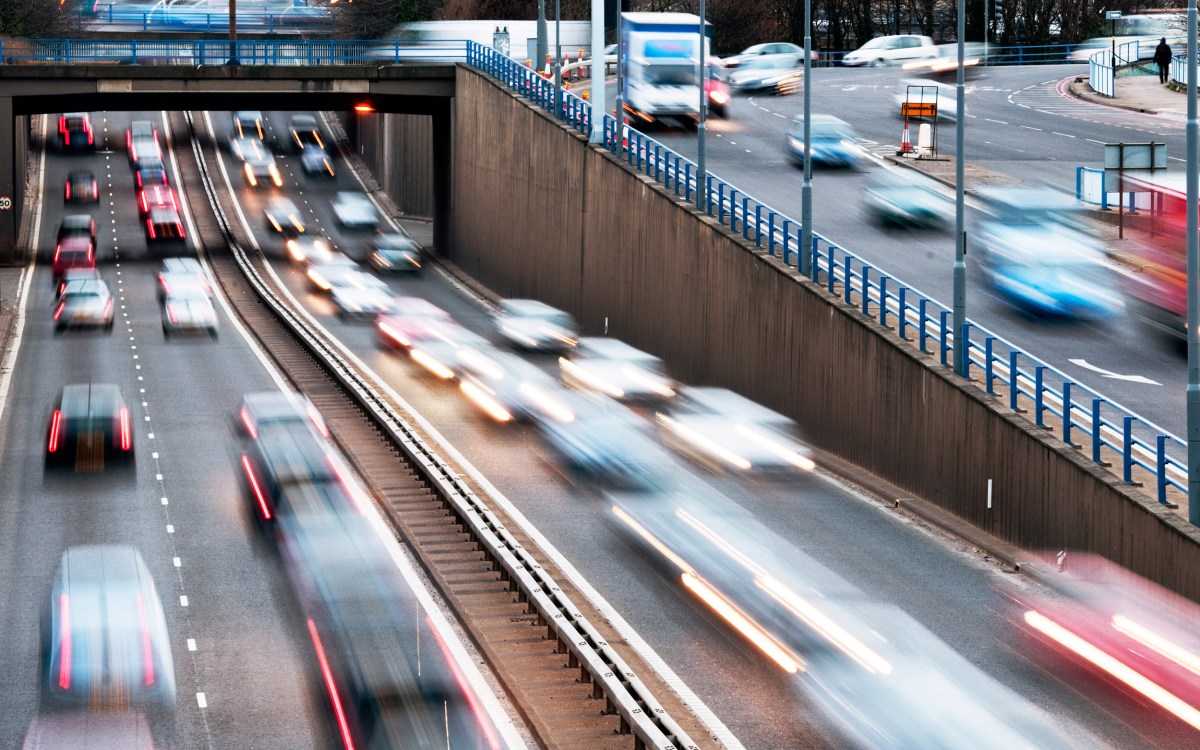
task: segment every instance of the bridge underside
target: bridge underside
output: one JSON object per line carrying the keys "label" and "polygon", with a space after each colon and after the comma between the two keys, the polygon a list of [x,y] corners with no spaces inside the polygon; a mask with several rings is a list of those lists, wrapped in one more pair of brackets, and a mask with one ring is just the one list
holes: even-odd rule
{"label": "bridge underside", "polygon": [[19,261],[27,248],[17,246],[24,200],[28,119],[23,116],[71,111],[219,110],[252,109],[348,111],[365,104],[376,112],[428,116],[432,118],[433,147],[434,245],[443,246],[450,208],[452,102],[455,95],[455,67],[451,65],[351,66],[321,67],[299,66],[168,66],[115,64],[74,66],[0,66],[0,198],[11,197],[12,209],[0,211],[0,265]]}

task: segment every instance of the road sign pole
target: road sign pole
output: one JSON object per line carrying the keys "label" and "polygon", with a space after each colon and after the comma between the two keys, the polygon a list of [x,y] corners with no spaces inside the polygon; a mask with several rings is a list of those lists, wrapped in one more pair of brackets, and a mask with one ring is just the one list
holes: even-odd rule
{"label": "road sign pole", "polygon": [[966,283],[965,182],[965,150],[964,145],[965,99],[965,2],[959,2],[957,13],[957,52],[958,56],[956,98],[956,155],[955,174],[956,178],[955,259],[953,270],[953,304],[954,370],[959,376],[968,377],[967,365],[969,361],[966,338],[964,334],[966,323]]}
{"label": "road sign pole", "polygon": [[1197,300],[1198,282],[1200,278],[1200,223],[1198,200],[1200,196],[1200,177],[1197,160],[1200,155],[1199,131],[1197,119],[1197,11],[1196,0],[1188,0],[1187,34],[1187,86],[1186,159],[1187,299],[1187,320],[1188,382],[1186,394],[1188,449],[1188,520],[1194,525],[1200,525],[1200,311]]}
{"label": "road sign pole", "polygon": [[605,93],[604,34],[605,0],[592,0],[591,7],[591,55],[592,61],[590,90],[591,112],[591,129],[589,139],[590,143],[604,143]]}
{"label": "road sign pole", "polygon": [[697,205],[701,211],[707,212],[709,199],[707,187],[707,175],[705,146],[707,101],[705,49],[706,45],[705,22],[706,4],[705,0],[699,0],[699,94],[699,122],[697,130],[697,174],[698,182]]}

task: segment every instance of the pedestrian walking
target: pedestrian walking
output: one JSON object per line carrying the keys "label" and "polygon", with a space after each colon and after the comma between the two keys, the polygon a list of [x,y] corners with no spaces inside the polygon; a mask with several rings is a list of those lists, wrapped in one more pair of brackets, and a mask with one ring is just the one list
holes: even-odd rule
{"label": "pedestrian walking", "polygon": [[1168,45],[1165,36],[1160,41],[1155,50],[1153,58],[1154,62],[1158,65],[1160,83],[1165,84],[1168,82],[1169,70],[1172,59],[1172,54],[1170,46]]}

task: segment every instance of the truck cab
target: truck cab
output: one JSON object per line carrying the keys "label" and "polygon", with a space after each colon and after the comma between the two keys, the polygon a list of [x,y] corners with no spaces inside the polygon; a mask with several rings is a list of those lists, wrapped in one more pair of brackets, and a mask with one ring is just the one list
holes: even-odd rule
{"label": "truck cab", "polygon": [[[700,95],[699,67],[700,47],[700,18],[694,14],[635,12],[622,14],[622,93],[627,112],[646,123],[669,120],[686,125],[699,119]],[[706,25],[705,54],[708,57],[708,29]]]}

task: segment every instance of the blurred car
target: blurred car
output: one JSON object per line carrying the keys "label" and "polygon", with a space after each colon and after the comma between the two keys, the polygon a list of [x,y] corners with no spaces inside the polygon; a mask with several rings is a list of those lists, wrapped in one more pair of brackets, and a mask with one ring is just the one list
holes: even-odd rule
{"label": "blurred car", "polygon": [[238,147],[243,163],[244,183],[250,187],[257,187],[261,185],[282,187],[283,183],[282,176],[274,156],[259,139],[247,138],[238,142]]}
{"label": "blurred car", "polygon": [[347,481],[350,472],[327,440],[309,424],[291,422],[262,432],[240,459],[244,492],[257,519],[262,523],[273,523],[281,513],[301,513],[334,514],[363,507],[366,500],[361,490]]}
{"label": "blurred car", "polygon": [[574,348],[579,337],[578,325],[569,314],[536,300],[524,299],[501,300],[494,321],[497,333],[512,346],[519,349],[565,353]]}
{"label": "blurred car", "polygon": [[127,154],[131,168],[135,167],[144,160],[163,161],[163,154],[157,138],[143,135],[131,137],[127,144]]}
{"label": "blurred car", "polygon": [[332,159],[324,149],[316,145],[308,144],[304,148],[300,155],[301,166],[307,176],[315,176],[333,178],[337,176],[334,168]]}
{"label": "blurred car", "polygon": [[730,84],[735,91],[744,93],[769,92],[778,95],[794,94],[803,80],[803,69],[780,59],[769,57],[749,59],[729,75]]}
{"label": "blurred car", "polygon": [[265,137],[263,116],[260,111],[244,111],[232,111],[232,124],[236,138],[245,138],[252,137],[262,141]]}
{"label": "blurred car", "polygon": [[304,114],[295,114],[291,119],[289,125],[289,134],[294,154],[301,154],[307,145],[314,145],[322,149],[326,147],[316,120],[312,115]]}
{"label": "blurred car", "polygon": [[96,226],[93,217],[89,214],[69,214],[62,218],[57,235],[58,242],[70,237],[83,237],[94,247],[96,243]]}
{"label": "blurred car", "polygon": [[666,376],[661,359],[616,339],[603,337],[584,337],[578,339],[576,348],[570,358],[560,357],[560,374],[564,383],[579,390],[598,392],[622,402],[656,402],[675,397],[674,383]]}
{"label": "blurred car", "polygon": [[330,297],[337,311],[338,317],[344,320],[374,320],[377,316],[390,313],[397,297],[387,285],[375,277],[361,271],[356,270],[351,273],[341,276],[330,291]]}
{"label": "blurred car", "polygon": [[420,245],[414,240],[402,234],[396,233],[377,234],[370,242],[366,260],[373,268],[382,273],[396,273],[400,272],[419,273],[422,268]]}
{"label": "blurred car", "polygon": [[346,229],[361,230],[375,230],[379,222],[378,212],[369,198],[365,194],[346,191],[339,191],[334,198],[332,205],[335,216],[340,225]]}
{"label": "blurred car", "polygon": [[161,303],[163,298],[172,294],[180,294],[189,289],[197,289],[202,293],[208,296],[212,295],[213,289],[208,276],[197,259],[189,257],[165,258],[160,267],[157,279],[158,283],[157,297]]}
{"label": "blurred car", "polygon": [[497,422],[536,420],[551,418],[566,419],[569,412],[567,401],[570,397],[555,378],[534,364],[513,353],[496,350],[488,350],[466,358],[459,372],[460,390],[487,415]]}
{"label": "blurred car", "polygon": [[[934,76],[946,76],[955,75],[958,68],[957,43],[935,45],[935,56],[905,62],[901,66],[906,73]],[[974,78],[980,72],[982,56],[986,53],[983,43],[969,42],[964,44],[964,78]]]}
{"label": "blurred car", "polygon": [[99,199],[98,182],[94,174],[88,170],[72,170],[66,179],[64,187],[64,203],[96,203]]}
{"label": "blurred car", "polygon": [[729,118],[729,104],[732,97],[732,90],[729,78],[729,72],[722,60],[718,58],[712,58],[708,64],[708,76],[706,80],[707,101],[710,114],[725,119]]}
{"label": "blurred car", "polygon": [[42,674],[45,698],[49,704],[78,707],[98,712],[137,707],[171,709],[175,702],[175,675],[165,616],[153,579],[138,550],[128,545],[86,545],[71,547],[64,552],[55,577],[42,628]]}
{"label": "blurred car", "polygon": [[912,171],[900,169],[876,170],[868,180],[863,191],[864,199],[868,213],[883,227],[905,227],[939,229],[947,229],[953,217],[953,205],[948,198],[936,190],[928,179]]}
{"label": "blurred car", "polygon": [[300,393],[288,391],[270,391],[245,394],[239,412],[240,421],[247,434],[254,440],[261,434],[276,427],[300,423],[310,425],[316,429],[322,437],[329,437],[329,431],[327,426],[319,412],[309,399]]}
{"label": "blurred car", "polygon": [[134,458],[134,441],[130,412],[117,386],[110,384],[71,384],[63,388],[58,407],[52,412],[48,430],[46,459],[48,464],[73,464],[76,469],[82,471],[104,470],[106,461],[128,461]]}
{"label": "blurred car", "polygon": [[60,296],[53,315],[55,324],[54,332],[58,333],[69,328],[94,327],[102,327],[111,332],[114,319],[114,300],[104,280],[93,279],[74,281],[68,284]]}
{"label": "blurred car", "polygon": [[941,83],[928,79],[903,79],[897,85],[897,93],[894,99],[897,113],[903,116],[904,106],[907,103],[911,105],[936,104],[936,117],[940,120],[955,121],[957,117],[957,101],[956,86]]}
{"label": "blurred car", "polygon": [[75,268],[95,269],[96,265],[94,246],[86,237],[74,236],[65,238],[57,244],[52,261],[52,277],[57,285],[67,270]]}
{"label": "blurred car", "polygon": [[[811,140],[811,154],[813,165],[856,168],[864,157],[855,133],[848,123],[832,115],[814,114],[810,126]],[[787,136],[788,147],[794,163],[798,166],[804,165],[805,151],[803,121],[798,119],[793,124]]]}
{"label": "blurred car", "polygon": [[174,208],[165,207],[151,207],[145,221],[145,232],[147,248],[152,254],[181,254],[187,252],[187,246],[186,235],[181,217]]}
{"label": "blurred car", "polygon": [[[790,43],[763,43],[751,46],[737,54],[723,58],[727,67],[732,70],[737,69],[753,61],[768,61],[776,67],[783,68],[802,67],[804,59],[804,52],[803,47]],[[815,61],[818,55],[814,49],[810,58]]]}
{"label": "blurred car", "polygon": [[978,262],[991,286],[1002,299],[1021,311],[1034,316],[1097,320],[1111,317],[1125,307],[1113,272],[1107,267],[1103,244],[1083,229],[1081,207],[1070,197],[1047,188],[995,187],[978,191],[988,217],[979,222],[975,245]]}
{"label": "blurred car", "polygon": [[83,150],[94,150],[95,146],[93,129],[89,114],[85,112],[76,112],[60,115],[58,123],[58,130],[61,146],[64,151]]}
{"label": "blurred car", "polygon": [[306,275],[310,290],[317,292],[328,293],[347,275],[361,272],[361,267],[352,259],[341,253],[332,253],[328,258],[310,258],[306,264]]}
{"label": "blurred car", "polygon": [[449,314],[445,310],[422,298],[414,297],[398,297],[394,300],[392,313],[377,320],[378,341],[389,348],[407,350],[420,338],[431,335],[430,330],[440,327],[457,325]]}
{"label": "blurred car", "polygon": [[607,398],[601,399],[585,394],[566,392],[560,394],[562,414],[541,419],[538,424],[545,443],[558,455],[568,475],[623,489],[648,489],[658,486],[661,477],[670,464],[670,459],[643,420],[626,407]]}
{"label": "blurred car", "polygon": [[21,750],[62,750],[75,749],[98,750],[155,750],[152,733],[144,715],[136,711],[119,711],[108,713],[83,711],[79,712],[43,713],[34,718],[27,730]]}
{"label": "blurred car", "polygon": [[325,238],[307,234],[287,239],[285,246],[289,260],[298,263],[312,262],[316,263],[328,261],[335,253],[330,244]]}
{"label": "blurred car", "polygon": [[199,332],[207,333],[215,339],[219,332],[219,320],[212,300],[200,287],[188,287],[166,295],[162,300],[161,323],[164,336],[180,333]]}
{"label": "blurred car", "polygon": [[151,120],[134,120],[126,131],[126,147],[127,151],[133,150],[133,144],[135,139],[145,139],[157,141],[158,137],[158,131],[156,126]]}
{"label": "blurred car", "polygon": [[907,34],[899,35],[882,36],[871,40],[857,49],[845,55],[840,63],[845,66],[880,66],[900,63],[911,60],[936,57],[937,53],[932,40],[929,36]]}
{"label": "blurred car", "polygon": [[56,298],[61,296],[69,284],[76,282],[102,279],[98,269],[93,266],[66,267],[59,276],[59,281],[57,289]]}
{"label": "blurred car", "polygon": [[681,389],[666,411],[660,411],[656,416],[659,434],[665,444],[699,464],[717,472],[744,474],[778,474],[812,470],[815,466],[809,449],[794,437],[797,428],[792,420],[727,389],[707,387],[689,387]]}
{"label": "blurred car", "polygon": [[304,234],[305,226],[300,211],[291,199],[280,196],[271,196],[265,208],[266,225],[268,229],[286,236],[295,236]]}
{"label": "blurred car", "polygon": [[135,180],[135,186],[139,191],[155,185],[167,186],[169,181],[165,166],[160,160],[147,159],[138,165],[134,172]]}
{"label": "blurred car", "polygon": [[444,380],[454,379],[469,363],[481,356],[487,356],[495,350],[485,338],[457,325],[433,324],[425,329],[427,335],[414,338],[409,349],[410,358],[437,378]]}
{"label": "blurred car", "polygon": [[[1136,53],[1138,60],[1152,60],[1155,49],[1160,39],[1165,37],[1173,51],[1182,51],[1186,49],[1187,41],[1185,23],[1181,20],[1174,28],[1158,29],[1157,33],[1143,34],[1122,34],[1115,37],[1111,36],[1093,37],[1072,46],[1067,56],[1068,61],[1086,62],[1098,52],[1115,48],[1120,49],[1122,45],[1137,42]],[[1130,17],[1126,16],[1121,23],[1127,23]],[[1169,20],[1164,17],[1163,21],[1169,24]]]}

